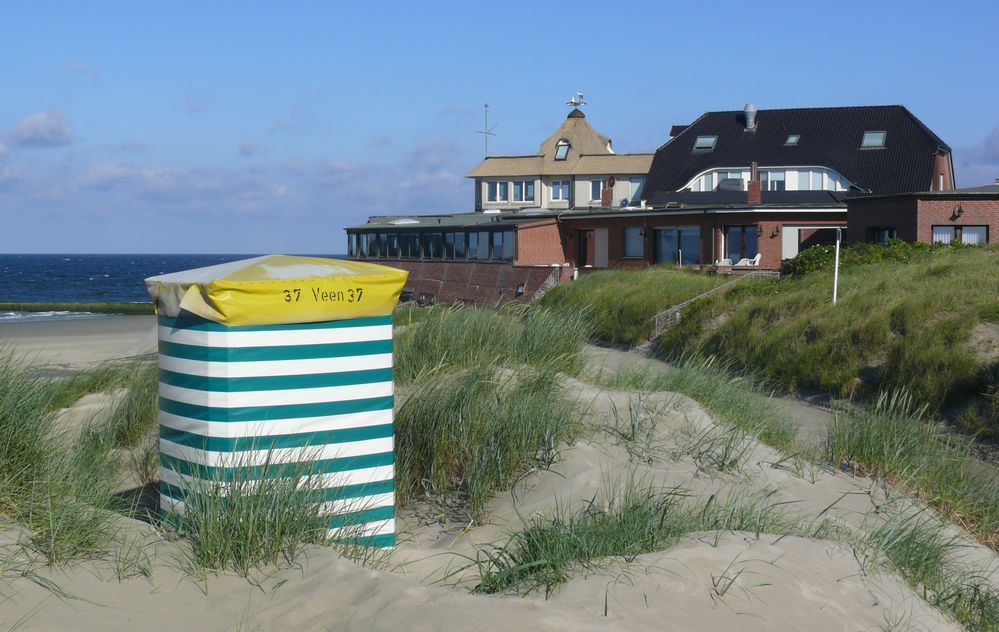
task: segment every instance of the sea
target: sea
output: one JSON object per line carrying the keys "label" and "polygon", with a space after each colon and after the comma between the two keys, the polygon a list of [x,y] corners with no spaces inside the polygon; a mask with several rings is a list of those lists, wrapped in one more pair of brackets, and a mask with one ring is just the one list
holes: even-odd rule
{"label": "sea", "polygon": [[[0,303],[30,302],[35,303],[133,303],[150,302],[144,284],[144,278],[166,273],[213,265],[256,256],[249,254],[0,254]],[[93,318],[98,316],[87,312],[73,311],[26,312],[0,309],[0,323],[7,322]],[[305,255],[333,258],[346,258],[341,254],[328,255]]]}

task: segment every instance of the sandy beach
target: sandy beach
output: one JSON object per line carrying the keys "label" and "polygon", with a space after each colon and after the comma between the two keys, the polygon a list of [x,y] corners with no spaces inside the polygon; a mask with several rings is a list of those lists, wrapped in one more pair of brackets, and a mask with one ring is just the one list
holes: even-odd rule
{"label": "sandy beach", "polygon": [[[149,571],[121,580],[110,561],[81,562],[67,568],[31,567],[15,555],[5,562],[0,623],[26,630],[90,629],[163,631],[181,629],[218,630],[706,630],[858,630],[891,629],[946,630],[961,628],[925,601],[899,577],[867,565],[854,548],[840,540],[733,532],[695,533],[665,551],[614,560],[577,577],[548,595],[487,596],[470,593],[478,578],[469,563],[480,547],[503,540],[528,517],[586,504],[612,481],[636,480],[657,488],[683,487],[696,502],[713,497],[769,495],[806,520],[830,519],[844,529],[859,532],[879,520],[876,509],[885,502],[884,489],[871,481],[815,467],[790,468],[778,452],[752,440],[743,468],[731,473],[710,472],[685,446],[691,435],[719,430],[709,414],[690,398],[661,392],[642,401],[660,419],[641,458],[611,430],[619,413],[637,399],[637,393],[608,391],[576,380],[566,380],[567,394],[585,405],[593,432],[583,441],[564,449],[552,470],[530,473],[509,493],[498,494],[489,504],[484,522],[475,525],[431,519],[411,508],[399,514],[400,544],[376,571],[351,562],[328,549],[312,549],[299,565],[262,573],[252,581],[228,574],[199,577],[186,570],[183,543],[167,541],[148,524],[122,518],[123,532],[145,543]],[[84,320],[0,325],[0,341],[43,367],[87,367],[103,361],[149,354],[156,349],[153,317],[109,317]],[[996,561],[990,550],[969,543],[975,563],[984,567]],[[22,533],[16,526],[2,530],[2,543],[13,552]]]}
{"label": "sandy beach", "polygon": [[107,315],[81,319],[16,322],[0,322],[0,347],[7,347],[32,365],[70,368],[90,366],[109,360],[131,358],[156,352],[156,316],[137,316]]}

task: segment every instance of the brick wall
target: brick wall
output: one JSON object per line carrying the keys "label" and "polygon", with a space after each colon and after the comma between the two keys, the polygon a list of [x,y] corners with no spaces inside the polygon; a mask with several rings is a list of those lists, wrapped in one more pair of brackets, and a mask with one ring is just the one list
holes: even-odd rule
{"label": "brick wall", "polygon": [[557,223],[553,219],[541,222],[521,225],[517,227],[517,248],[515,265],[522,265],[526,266],[560,264],[566,262],[566,257],[562,234]]}
{"label": "brick wall", "polygon": [[860,198],[848,200],[847,223],[847,243],[860,243],[866,241],[869,229],[895,227],[897,239],[913,242],[917,240],[916,201],[913,197],[887,199],[868,199]]}
{"label": "brick wall", "polygon": [[[916,236],[919,242],[932,243],[932,226],[937,225],[957,226],[962,225],[988,225],[988,243],[999,243],[999,197],[991,199],[950,199],[946,200],[922,199],[918,200],[918,221],[916,227]],[[960,207],[960,215],[955,214]]]}
{"label": "brick wall", "polygon": [[[524,294],[521,299],[529,299],[552,272],[553,267],[527,267],[498,262],[430,261],[388,260],[378,259],[379,264],[406,270],[411,273],[405,287],[414,291],[414,298],[423,293],[433,295],[435,302],[448,304],[460,301],[478,304],[489,304],[519,299],[516,295],[519,284],[524,283]],[[568,268],[563,268],[562,280],[568,280],[569,275]]]}

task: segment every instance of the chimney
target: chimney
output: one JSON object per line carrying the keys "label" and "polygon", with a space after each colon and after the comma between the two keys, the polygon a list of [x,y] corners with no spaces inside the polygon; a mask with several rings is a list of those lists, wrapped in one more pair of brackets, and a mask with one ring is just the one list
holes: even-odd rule
{"label": "chimney", "polygon": [[758,166],[755,161],[751,163],[750,170],[750,179],[747,185],[747,204],[755,205],[761,204],[761,184],[758,177]]}
{"label": "chimney", "polygon": [[755,132],[756,126],[755,118],[757,111],[755,107],[752,103],[747,103],[744,108],[745,126],[745,131],[750,132]]}
{"label": "chimney", "polygon": [[605,184],[605,185],[601,192],[601,208],[610,208],[613,203],[613,189],[609,185]]}

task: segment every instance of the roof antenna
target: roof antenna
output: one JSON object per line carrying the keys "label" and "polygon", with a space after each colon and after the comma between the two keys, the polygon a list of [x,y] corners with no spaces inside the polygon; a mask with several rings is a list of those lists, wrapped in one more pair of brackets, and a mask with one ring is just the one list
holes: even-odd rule
{"label": "roof antenna", "polygon": [[582,92],[577,91],[574,96],[565,105],[575,108],[585,105],[584,96]]}
{"label": "roof antenna", "polygon": [[489,128],[488,119],[489,105],[487,102],[484,106],[484,125],[483,130],[479,130],[476,132],[484,135],[484,156],[488,158],[488,140],[490,136],[494,136],[496,135],[493,131],[497,126],[496,124]]}

